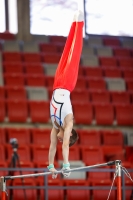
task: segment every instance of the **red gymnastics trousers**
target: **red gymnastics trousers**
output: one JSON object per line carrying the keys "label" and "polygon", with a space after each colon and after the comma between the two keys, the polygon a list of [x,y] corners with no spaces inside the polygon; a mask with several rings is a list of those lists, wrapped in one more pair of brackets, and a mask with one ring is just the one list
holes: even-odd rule
{"label": "red gymnastics trousers", "polygon": [[65,89],[70,91],[74,90],[77,81],[79,66],[80,58],[82,49],[83,39],[83,24],[84,26],[83,18],[83,14],[82,13],[78,13],[74,19],[74,20],[71,26],[63,52],[57,68],[54,81],[53,90],[60,88]]}

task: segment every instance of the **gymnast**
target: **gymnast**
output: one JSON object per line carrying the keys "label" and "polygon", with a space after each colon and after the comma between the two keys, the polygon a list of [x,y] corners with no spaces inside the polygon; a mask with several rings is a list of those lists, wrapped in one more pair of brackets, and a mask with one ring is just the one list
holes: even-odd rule
{"label": "gymnast", "polygon": [[70,98],[70,94],[74,89],[77,81],[79,65],[82,48],[83,36],[83,31],[84,19],[82,11],[76,11],[67,39],[63,52],[56,71],[54,81],[52,98],[50,104],[50,115],[53,126],[51,131],[49,153],[48,160],[49,158],[49,164],[48,168],[51,173],[52,171],[52,177],[53,179],[57,177],[56,170],[54,166],[54,158],[56,153],[57,141],[62,142],[62,148],[63,164],[62,173],[65,177],[69,177],[70,173],[66,171],[70,169],[69,156],[69,147],[75,144],[78,139],[78,135],[73,128],[73,114],[71,102]]}

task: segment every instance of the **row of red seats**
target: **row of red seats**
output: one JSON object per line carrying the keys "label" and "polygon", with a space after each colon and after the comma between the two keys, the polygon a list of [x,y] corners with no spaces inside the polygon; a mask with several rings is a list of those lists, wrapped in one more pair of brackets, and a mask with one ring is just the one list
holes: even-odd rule
{"label": "row of red seats", "polygon": [[[52,42],[46,43],[41,43],[37,44],[39,45],[39,48],[40,52],[47,53],[45,52],[50,53],[62,53],[64,48],[65,42],[64,40],[63,42],[59,43],[52,43],[54,42],[50,43]],[[66,38],[65,39],[66,41]]]}
{"label": "row of red seats", "polygon": [[49,101],[35,101],[17,100],[12,100],[2,101],[1,99],[0,104],[0,111],[1,109],[0,116],[0,120],[1,122],[6,121],[5,117],[8,117],[9,122],[28,122],[28,117],[30,117],[32,122],[48,123],[50,118],[49,109]]}
{"label": "row of red seats", "polygon": [[100,66],[111,66],[111,67],[113,66],[116,67],[114,66],[118,67],[116,66],[131,68],[129,67],[133,67],[133,58],[129,58],[117,57],[105,57],[101,56],[103,57],[99,57],[99,62]]}
{"label": "row of red seats", "polygon": [[[97,125],[112,125],[114,124],[114,120],[116,120],[117,125],[133,125],[133,105],[131,104],[121,104],[99,103],[84,103],[80,102],[82,103],[73,103],[74,119],[76,124],[86,124],[88,125],[93,123],[93,119]],[[36,101],[16,100],[0,100],[0,120],[1,122],[5,121],[5,118],[7,115],[9,122],[27,122],[28,117],[30,116],[32,122],[48,123],[50,119],[49,108],[49,101]],[[80,114],[83,113],[83,115]]]}
{"label": "row of red seats", "polygon": [[125,57],[133,57],[133,50],[129,48],[119,47],[112,47],[112,51],[114,56]]}
{"label": "row of red seats", "polygon": [[12,73],[10,74],[15,73],[20,74],[24,73],[29,74],[43,74],[41,75],[45,74],[44,68],[43,67],[41,63],[27,63],[17,62],[19,63],[15,62],[17,63],[7,62],[3,62],[3,72],[5,73],[9,73],[7,74]]}
{"label": "row of red seats", "polygon": [[24,62],[41,63],[58,63],[60,59],[61,55],[61,53],[32,53],[24,52],[26,53],[18,52],[3,52],[2,55],[3,61],[6,62]]}
{"label": "row of red seats", "polygon": [[28,75],[20,74],[11,73],[13,74],[8,73],[10,74],[4,74],[4,81],[5,85],[16,86],[24,86],[28,85],[26,86],[42,87],[46,86],[47,87],[52,87],[53,85],[54,80],[54,76],[46,76],[43,74],[32,74]]}
{"label": "row of red seats", "polygon": [[[93,145],[88,146],[89,145],[82,145],[76,145],[70,148],[69,156],[69,160],[72,161],[77,161],[81,160],[88,165],[93,165],[97,163],[104,163],[113,160],[120,160],[123,162],[129,160],[132,164],[133,162],[133,154],[132,154],[128,157],[127,158],[126,151],[126,146],[124,147],[120,145],[99,145],[91,146]],[[18,149],[18,153],[20,162],[33,162],[35,167],[38,167],[39,162],[40,163],[44,164],[44,163],[48,162],[48,158],[49,148],[50,143],[46,145],[41,145],[35,144],[31,143],[33,144],[27,145],[28,144],[19,145]],[[0,160],[3,161],[7,161],[8,164],[10,164],[11,158],[13,151],[12,146],[9,144],[1,144],[0,147],[1,154],[0,155]],[[60,143],[57,147],[57,153],[56,151],[55,161],[63,160],[62,151],[62,146]]]}
{"label": "row of red seats", "polygon": [[[55,44],[55,42],[53,43],[54,42],[44,43],[39,43],[39,48],[41,52],[52,52],[50,53],[57,52],[63,52],[65,41],[58,43],[57,40]],[[110,45],[111,50],[112,48],[112,53],[114,56],[125,57],[132,57],[133,55],[133,50],[129,48],[120,47],[116,46],[118,47],[113,46],[111,47]],[[65,39],[66,41],[66,38]],[[83,47],[84,49],[84,46]]]}
{"label": "row of red seats", "polygon": [[[93,198],[93,200],[101,200],[106,200],[109,194],[110,186],[111,188],[112,181],[106,180],[97,181],[97,180],[92,182],[85,180],[62,180],[64,181],[58,180],[49,180],[48,182],[48,186],[51,186],[60,187],[57,189],[52,188],[47,190],[48,194],[48,199],[50,200],[54,200],[52,199],[58,200],[58,199],[62,200],[66,199],[73,200],[78,199],[76,200],[85,199],[89,199]],[[38,190],[34,189],[30,189],[35,186],[44,186],[44,182],[40,180],[37,184],[34,179],[26,179],[24,183],[25,186],[30,186],[31,188],[26,190],[26,197],[30,200],[34,200],[38,199],[43,200],[45,195],[45,191],[43,188]],[[9,195],[15,200],[21,199],[19,200],[25,199],[25,197],[23,188],[20,189],[15,189],[11,192],[12,191],[9,191]],[[110,199],[111,200],[117,199],[117,189],[115,190],[112,189],[109,200]],[[17,179],[13,181],[12,185],[15,186],[22,186],[22,181]],[[132,190],[128,189],[129,190],[125,190],[126,199],[130,199],[131,194]],[[132,186],[132,183],[126,183],[126,186]],[[64,186],[69,187],[65,189],[64,190],[60,188]],[[91,187],[97,187],[99,188],[93,188],[91,191]],[[116,181],[114,185],[115,186],[117,186]],[[106,187],[107,185],[107,189],[102,189]],[[90,188],[87,189],[86,187],[90,187]]]}
{"label": "row of red seats", "polygon": [[[50,143],[50,135],[51,129],[49,128],[45,129],[33,128],[34,129],[26,128],[0,128],[0,144],[4,144],[9,142],[11,138],[17,138],[19,142],[20,145],[25,144],[30,145],[31,143],[41,145],[46,145]],[[119,145],[123,146],[124,144],[124,138],[123,134],[121,130],[106,130],[102,129],[98,130],[87,130],[77,129],[77,131],[79,135],[79,139],[77,143],[77,144],[84,145],[94,145],[92,146],[99,145],[103,145],[101,144],[108,145]]]}
{"label": "row of red seats", "polygon": [[[5,85],[16,86],[23,86],[27,85],[28,86],[49,87],[53,87],[54,77],[55,76],[48,76],[37,74],[39,75],[35,75],[29,74],[31,75],[18,74],[14,74],[15,73],[11,74],[4,74],[4,81]],[[107,88],[106,82],[104,78],[89,78],[82,76],[83,77],[79,77],[76,85],[76,89],[80,89],[101,90],[106,90]],[[127,90],[132,90],[133,86],[133,80],[132,78],[128,78],[124,80],[127,87]]]}
{"label": "row of red seats", "polygon": [[[18,52],[3,52],[2,54],[3,62],[33,62],[33,63],[37,62],[42,63],[40,62],[47,63],[58,63],[60,59],[61,55],[61,53],[32,53],[24,52],[26,53]],[[126,58],[114,56],[112,57],[108,57],[100,56],[102,57],[98,57],[99,61],[99,65],[108,66],[119,66],[126,67],[124,66],[131,67],[133,66],[133,59],[132,57]]]}
{"label": "row of red seats", "polygon": [[[71,99],[72,103],[75,102],[80,102],[85,103],[89,102],[98,103],[102,102],[103,103],[125,103],[130,104],[128,103],[133,103],[133,92],[123,91],[106,91],[108,90],[103,91],[99,90],[95,91],[85,90],[74,90],[71,94]],[[27,92],[25,87],[9,86],[3,86],[5,87],[0,87],[0,99],[5,99],[5,98],[17,100],[26,100],[28,97]],[[50,101],[52,94],[52,89],[48,89],[47,87],[47,91]]]}
{"label": "row of red seats", "polygon": [[126,67],[124,68],[108,67],[109,68],[105,67],[101,68],[101,67],[85,67],[82,69],[80,70],[81,73],[81,70],[83,70],[82,74],[83,72],[83,76],[84,75],[87,77],[101,78],[103,77],[108,78],[106,77],[111,78],[125,78],[123,79],[132,78],[133,76],[133,66],[131,69]]}
{"label": "row of red seats", "polygon": [[[95,78],[109,77],[110,78],[132,78],[133,76],[133,67],[131,68],[124,67],[120,68],[113,67],[88,67],[80,66],[79,70],[79,74],[80,76],[84,76],[92,78],[94,77]],[[23,73],[31,75],[38,75],[36,74],[42,75],[46,74],[44,69],[41,64],[27,64],[23,65],[22,63],[15,63],[17,64],[9,63],[4,63],[3,66],[3,70],[5,74],[14,74],[12,73],[19,74],[23,74]],[[50,70],[50,67],[49,68]]]}
{"label": "row of red seats", "polygon": [[76,90],[71,93],[71,99],[73,104],[73,102],[77,102],[79,101],[84,103],[85,102],[89,102],[98,103],[102,102],[103,103],[119,103],[117,104],[122,103],[128,103],[128,104],[133,102],[133,94],[132,92],[124,91],[111,91],[103,90],[105,91],[97,90],[99,91],[91,90],[93,91],[87,90],[77,90],[76,92]]}
{"label": "row of red seats", "polygon": [[[79,139],[77,143],[78,146],[92,146],[97,146],[104,145],[105,150],[107,151],[107,145],[109,149],[110,148],[112,154],[112,148],[118,149],[118,151],[120,151],[124,148],[124,138],[123,133],[119,130],[83,130],[77,129],[77,131],[79,135]],[[35,145],[37,145],[48,146],[46,145],[50,144],[50,135],[51,129],[41,129],[33,128],[35,129],[15,128],[5,128],[1,129],[0,130],[0,136],[1,136],[0,140],[0,144],[2,144],[4,145],[9,142],[11,138],[16,138],[18,139],[18,143],[21,145],[25,144],[31,146],[34,144]],[[72,156],[71,159],[77,159],[76,160],[80,159],[77,149],[76,150],[74,158]],[[132,148],[128,148],[130,149],[127,149],[126,158],[128,159],[131,155],[132,154],[130,150]],[[60,155],[60,160],[61,158],[61,153]]]}

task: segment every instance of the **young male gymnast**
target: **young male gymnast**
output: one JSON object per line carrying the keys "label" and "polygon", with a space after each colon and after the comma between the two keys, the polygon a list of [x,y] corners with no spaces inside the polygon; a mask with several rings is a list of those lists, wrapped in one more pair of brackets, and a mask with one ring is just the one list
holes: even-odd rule
{"label": "young male gymnast", "polygon": [[78,135],[74,129],[73,128],[73,114],[72,107],[70,99],[70,94],[73,90],[75,86],[77,81],[79,65],[82,48],[83,36],[83,26],[84,22],[83,21],[84,19],[83,14],[81,11],[77,11],[74,16],[74,17],[64,49],[59,63],[56,71],[55,76],[53,88],[53,93],[52,98],[50,104],[50,111],[51,119],[53,126],[50,137],[51,141],[49,151],[49,164],[48,168],[52,173],[52,178],[56,178],[57,177],[56,170],[54,167],[54,159],[56,151],[57,142],[58,140],[63,143],[62,144],[63,165],[62,172],[65,177],[68,177],[71,173],[66,171],[70,169],[69,156],[69,147],[73,145],[78,139]]}

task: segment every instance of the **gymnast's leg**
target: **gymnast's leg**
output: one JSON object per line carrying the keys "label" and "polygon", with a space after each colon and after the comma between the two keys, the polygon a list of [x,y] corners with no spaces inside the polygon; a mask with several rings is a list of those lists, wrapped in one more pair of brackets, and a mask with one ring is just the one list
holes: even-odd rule
{"label": "gymnast's leg", "polygon": [[68,38],[63,52],[55,75],[55,79],[53,89],[62,88],[69,90],[71,92],[74,88],[76,84],[78,74],[79,64],[82,49],[82,45],[83,35],[82,37],[83,29],[82,31],[83,25],[83,15],[81,11],[78,11],[74,17],[74,22],[72,23]]}

